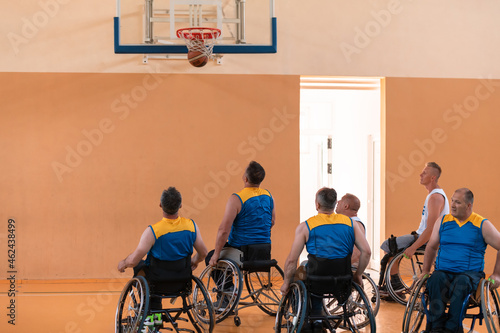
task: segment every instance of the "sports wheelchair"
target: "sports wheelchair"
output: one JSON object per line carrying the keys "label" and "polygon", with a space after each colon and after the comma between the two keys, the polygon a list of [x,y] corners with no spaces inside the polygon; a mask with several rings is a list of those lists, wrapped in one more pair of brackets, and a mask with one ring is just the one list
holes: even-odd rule
{"label": "sports wheelchair", "polygon": [[289,332],[297,333],[303,331],[313,331],[319,328],[323,332],[327,331],[334,333],[338,328],[352,332],[376,332],[375,316],[372,311],[372,307],[366,295],[361,287],[352,281],[352,273],[350,265],[350,256],[342,259],[319,259],[310,254],[306,268],[307,272],[305,281],[297,280],[291,284],[288,292],[281,300],[275,324],[275,332]]}
{"label": "sports wheelchair", "polygon": [[[242,323],[238,314],[240,310],[252,306],[256,306],[271,317],[276,315],[281,296],[280,289],[283,283],[284,273],[275,260],[271,258],[271,244],[242,245],[241,250],[230,247],[223,248],[217,265],[213,267],[207,266],[200,275],[200,279],[214,302],[215,316],[216,323],[223,321],[230,315],[234,315],[234,322],[237,327]],[[243,294],[244,286],[244,280],[247,292]]]}
{"label": "sports wheelchair", "polygon": [[[479,319],[480,326],[485,320],[488,333],[496,333],[500,332],[500,312],[498,291],[491,288],[491,281],[482,278],[477,290],[468,295],[463,304],[462,309],[462,321],[465,319],[471,319],[470,333],[474,332],[475,320]],[[418,281],[406,308],[404,315],[402,333],[425,332],[430,331],[430,325],[428,320],[424,321],[430,311],[429,306],[429,295],[426,287],[426,283],[429,277],[426,275]],[[473,309],[478,309],[477,313],[466,313]]]}
{"label": "sports wheelchair", "polygon": [[[215,324],[215,315],[210,297],[201,281],[196,277],[192,275],[190,257],[178,261],[166,262],[152,258],[151,266],[157,269],[144,269],[147,279],[143,276],[134,276],[123,288],[116,311],[115,333],[151,333],[166,330],[175,332],[208,333],[213,331]],[[169,305],[165,308],[162,300],[168,300]],[[185,323],[191,322],[193,329]]]}
{"label": "sports wheelchair", "polygon": [[[403,305],[406,305],[411,296],[411,291],[417,283],[418,278],[421,274],[424,260],[425,245],[417,249],[413,255],[409,258],[404,255],[404,249],[398,249],[395,241],[395,237],[391,236],[389,240],[390,253],[386,254],[381,261],[381,267],[379,280],[378,284],[381,296],[387,294],[395,301]],[[397,271],[397,274],[392,275],[390,271]],[[392,238],[394,242],[390,242]],[[392,260],[388,261],[392,256]]]}

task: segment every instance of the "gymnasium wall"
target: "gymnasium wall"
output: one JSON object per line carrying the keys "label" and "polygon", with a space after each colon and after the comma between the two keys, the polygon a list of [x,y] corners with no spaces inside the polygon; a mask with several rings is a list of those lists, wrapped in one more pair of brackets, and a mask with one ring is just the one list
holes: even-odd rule
{"label": "gymnasium wall", "polygon": [[[15,265],[18,280],[129,277],[131,270],[121,276],[116,270],[118,262],[134,250],[144,229],[163,218],[159,203],[162,190],[175,185],[183,195],[181,214],[195,220],[209,249],[213,248],[217,229],[223,215],[226,202],[230,195],[243,187],[242,174],[249,160],[258,160],[268,172],[262,186],[271,191],[276,201],[277,220],[272,236],[274,244],[273,254],[281,263],[286,258],[299,218],[299,76],[184,75],[150,74],[1,73],[2,106],[0,128],[0,184],[1,220],[0,243],[7,244],[7,225],[9,217],[15,221],[16,249]],[[7,261],[5,244],[3,252]]]}
{"label": "gymnasium wall", "polygon": [[[500,208],[497,202],[496,191],[500,186],[500,179],[497,175],[500,168],[500,158],[497,152],[500,135],[498,128],[500,117],[498,110],[500,103],[500,80],[386,78],[386,111],[385,118],[386,138],[385,227],[386,235],[401,235],[418,228],[423,205],[427,192],[423,186],[419,184],[419,175],[427,161],[435,161],[442,167],[443,172],[439,182],[449,198],[457,188],[469,187],[475,195],[474,211],[488,219],[500,230]],[[496,254],[489,246],[486,259],[486,273],[491,275],[494,265]]]}

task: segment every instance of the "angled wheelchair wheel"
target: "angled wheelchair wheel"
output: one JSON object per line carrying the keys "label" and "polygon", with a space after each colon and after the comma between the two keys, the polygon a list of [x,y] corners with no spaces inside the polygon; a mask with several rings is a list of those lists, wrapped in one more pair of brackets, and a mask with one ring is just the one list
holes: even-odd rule
{"label": "angled wheelchair wheel", "polygon": [[212,302],[206,289],[202,282],[196,277],[192,275],[193,283],[194,283],[191,295],[187,297],[188,307],[188,316],[193,325],[196,329],[198,333],[210,333],[213,331],[215,324],[215,315]]}
{"label": "angled wheelchair wheel", "polygon": [[236,263],[229,259],[220,259],[215,267],[207,266],[199,277],[206,289],[212,301],[214,307],[216,324],[222,321],[232,314],[240,299],[242,290],[243,282],[241,271]]}
{"label": "angled wheelchair wheel", "polygon": [[426,276],[421,279],[418,282],[412,293],[411,297],[406,307],[404,315],[403,322],[402,333],[415,333],[423,331],[426,329],[427,322],[426,317],[426,308],[429,303],[429,298],[428,294],[425,290],[428,276]]}
{"label": "angled wheelchair wheel", "polygon": [[481,309],[485,320],[488,333],[500,333],[500,318],[499,295],[496,289],[491,288],[491,282],[486,279],[482,281],[481,290]]}
{"label": "angled wheelchair wheel", "polygon": [[372,311],[372,307],[365,293],[361,287],[355,283],[352,283],[353,286],[351,295],[347,301],[343,306],[343,318],[339,327],[352,331],[350,332],[369,332],[376,333],[376,326],[375,317]]}
{"label": "angled wheelchair wheel", "polygon": [[149,286],[145,278],[141,276],[132,278],[130,281],[129,280],[123,289],[120,297],[116,312],[115,321],[115,333],[133,333],[139,332],[142,330],[144,322],[149,310],[149,296],[150,298]]}
{"label": "angled wheelchair wheel", "polygon": [[280,289],[283,283],[284,274],[281,268],[278,265],[270,267],[269,271],[265,272],[245,272],[245,282],[248,292],[252,299],[262,311],[274,317],[277,313],[281,297]]}
{"label": "angled wheelchair wheel", "polygon": [[288,293],[281,299],[276,317],[275,328],[275,333],[300,333],[306,316],[307,298],[307,294],[305,286],[302,281],[296,281],[290,285]]}
{"label": "angled wheelchair wheel", "polygon": [[[403,252],[401,252],[392,259],[387,268],[385,278],[387,290],[392,298],[397,302],[405,306],[411,297],[412,288],[417,284],[417,279],[422,272],[424,253],[422,250],[417,250],[411,258],[405,258]],[[391,272],[395,269],[398,273],[391,276]]]}
{"label": "angled wheelchair wheel", "polygon": [[373,316],[377,316],[379,310],[380,304],[380,297],[379,290],[377,285],[369,275],[370,274],[363,273],[362,277],[363,281],[363,289],[367,298],[370,303],[372,308]]}

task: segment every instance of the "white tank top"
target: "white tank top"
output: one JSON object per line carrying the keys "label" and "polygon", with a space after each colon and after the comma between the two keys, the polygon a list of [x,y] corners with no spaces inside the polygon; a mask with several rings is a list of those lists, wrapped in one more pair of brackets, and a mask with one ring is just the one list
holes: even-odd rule
{"label": "white tank top", "polygon": [[449,203],[447,198],[443,189],[439,188],[436,188],[429,193],[426,198],[425,201],[422,213],[421,221],[419,227],[420,228],[416,231],[420,236],[426,228],[427,227],[428,213],[428,201],[431,195],[435,193],[439,193],[440,194],[444,197],[445,201],[444,207],[442,211],[440,213],[439,217],[441,217],[446,214],[449,214]]}

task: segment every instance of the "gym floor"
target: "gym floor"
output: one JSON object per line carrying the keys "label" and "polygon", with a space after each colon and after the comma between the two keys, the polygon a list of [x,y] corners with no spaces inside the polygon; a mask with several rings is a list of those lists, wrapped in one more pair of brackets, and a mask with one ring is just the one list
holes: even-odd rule
{"label": "gym floor", "polygon": [[[116,279],[116,280],[79,283],[73,281],[43,282],[26,282],[18,285],[15,300],[15,325],[9,324],[9,309],[7,309],[7,316],[3,315],[0,324],[0,332],[16,332],[59,333],[114,332],[114,319],[116,307],[122,288],[128,279]],[[240,310],[241,326],[236,327],[231,317],[216,325],[214,333],[266,333],[273,332],[274,318],[265,314],[256,307]],[[404,307],[396,303],[382,300],[379,312],[376,318],[378,332],[391,333],[400,333],[404,311]],[[0,303],[3,310],[8,307],[13,297],[9,297],[7,292],[1,292],[0,297]],[[476,323],[475,332],[487,332],[486,327]],[[2,290],[8,290],[6,283],[2,282],[3,286]],[[467,321],[463,324],[468,327],[471,323]]]}

